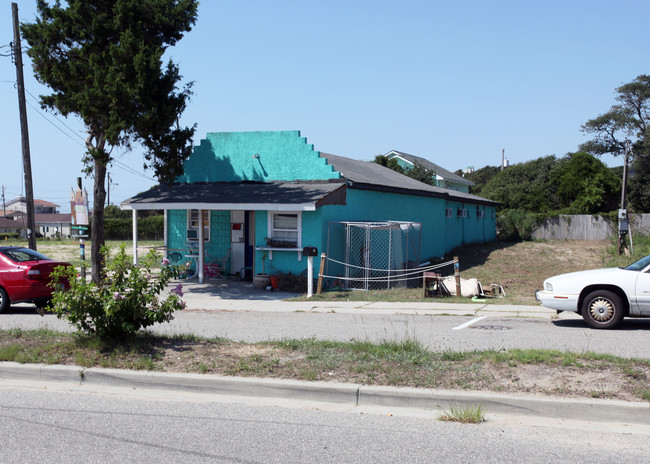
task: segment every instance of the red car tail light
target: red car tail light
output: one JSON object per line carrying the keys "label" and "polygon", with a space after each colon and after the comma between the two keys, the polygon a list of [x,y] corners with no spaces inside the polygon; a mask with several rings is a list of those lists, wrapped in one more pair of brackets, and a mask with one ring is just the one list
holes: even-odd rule
{"label": "red car tail light", "polygon": [[37,281],[41,280],[41,272],[39,268],[35,266],[35,267],[30,268],[27,272],[27,278],[31,280],[35,280]]}

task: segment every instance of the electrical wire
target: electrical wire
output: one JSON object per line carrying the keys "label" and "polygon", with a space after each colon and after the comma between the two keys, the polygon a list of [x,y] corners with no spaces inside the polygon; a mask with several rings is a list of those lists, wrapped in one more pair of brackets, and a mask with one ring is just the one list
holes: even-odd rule
{"label": "electrical wire", "polygon": [[[27,102],[28,105],[57,129],[69,138],[85,148],[85,139],[70,127],[57,116],[53,114],[51,115],[64,126],[73,134],[81,140],[81,142],[76,140],[68,133],[67,133],[47,117],[41,109],[34,107],[31,103]],[[156,182],[156,179],[146,175],[123,163],[115,158],[110,161],[115,164],[120,169],[134,175]],[[28,91],[26,91],[30,96],[33,99],[38,102],[40,101],[32,94]],[[123,153],[121,156],[127,153]]]}

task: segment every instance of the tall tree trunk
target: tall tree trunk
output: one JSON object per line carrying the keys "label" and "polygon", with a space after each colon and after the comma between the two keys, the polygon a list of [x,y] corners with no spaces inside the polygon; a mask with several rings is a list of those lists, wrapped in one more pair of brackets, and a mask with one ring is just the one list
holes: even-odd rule
{"label": "tall tree trunk", "polygon": [[96,157],[94,160],[94,184],[93,211],[91,233],[91,257],[92,271],[91,276],[94,283],[100,283],[104,273],[104,264],[101,249],[105,244],[104,225],[104,207],[106,195],[105,185],[105,181],[107,169],[106,162]]}

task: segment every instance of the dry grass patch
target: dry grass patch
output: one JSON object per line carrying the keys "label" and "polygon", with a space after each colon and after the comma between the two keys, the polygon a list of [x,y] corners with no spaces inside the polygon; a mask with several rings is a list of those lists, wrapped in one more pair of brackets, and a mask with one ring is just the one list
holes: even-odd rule
{"label": "dry grass patch", "polygon": [[580,355],[546,350],[513,350],[505,352],[430,352],[416,341],[388,342],[375,344],[367,342],[332,342],[307,339],[246,344],[223,340],[206,340],[189,337],[163,337],[144,334],[116,345],[105,344],[92,337],[43,331],[0,330],[0,361],[107,367],[170,372],[262,377],[316,381],[330,381],[376,385],[500,392],[512,394],[545,395],[580,398],[608,398],[632,401],[649,401],[650,361],[626,359],[585,353]]}

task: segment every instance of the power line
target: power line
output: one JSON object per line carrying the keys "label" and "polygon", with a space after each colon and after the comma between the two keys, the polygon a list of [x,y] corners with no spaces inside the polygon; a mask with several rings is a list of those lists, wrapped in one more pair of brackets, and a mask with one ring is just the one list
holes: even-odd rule
{"label": "power line", "polygon": [[[63,125],[71,132],[78,137],[84,142],[84,147],[85,145],[85,139],[78,134],[75,130],[71,128],[62,120],[55,114],[51,115],[56,119]],[[27,92],[36,102],[40,103],[38,99],[32,94],[28,91]]]}
{"label": "power line", "polygon": [[[33,106],[32,104],[28,103],[30,107],[34,109],[39,115],[45,119],[57,129],[69,138],[85,148],[85,139],[78,134],[75,130],[71,128],[55,115],[52,115],[73,134],[80,139],[83,143],[76,140],[68,133],[59,127],[45,115],[43,111]],[[114,158],[113,158],[111,162],[121,169],[132,174],[136,175],[155,182],[155,179],[142,173]],[[27,92],[34,100],[39,101],[31,93]],[[123,156],[126,153],[122,153]]]}
{"label": "power line", "polygon": [[29,102],[26,103],[48,122],[67,137],[74,141],[82,146],[85,146],[76,140],[69,134],[55,124],[49,119],[41,112]]}

